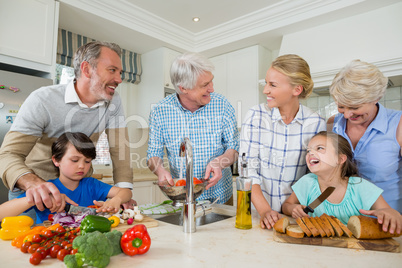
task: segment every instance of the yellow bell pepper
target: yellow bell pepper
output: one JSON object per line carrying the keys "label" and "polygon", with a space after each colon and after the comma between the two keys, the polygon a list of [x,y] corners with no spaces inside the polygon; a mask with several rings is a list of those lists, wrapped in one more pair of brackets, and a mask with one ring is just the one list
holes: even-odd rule
{"label": "yellow bell pepper", "polygon": [[0,238],[3,240],[11,240],[18,236],[22,235],[26,233],[31,230],[31,226],[32,226],[34,222],[32,218],[22,215],[24,216],[19,216],[7,217],[3,218],[1,225],[2,227],[0,230]]}
{"label": "yellow bell pepper", "polygon": [[107,219],[112,222],[111,228],[112,226],[112,228],[118,226],[120,222],[120,218],[116,216],[112,216]]}

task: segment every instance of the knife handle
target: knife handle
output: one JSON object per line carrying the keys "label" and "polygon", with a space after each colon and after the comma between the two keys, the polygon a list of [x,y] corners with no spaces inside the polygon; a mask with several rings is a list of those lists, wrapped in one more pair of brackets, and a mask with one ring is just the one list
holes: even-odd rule
{"label": "knife handle", "polygon": [[303,210],[307,215],[309,212],[313,213],[314,211],[314,209],[313,209],[308,206],[306,206]]}
{"label": "knife handle", "polygon": [[64,210],[67,214],[69,212],[71,205],[67,203],[66,202]]}

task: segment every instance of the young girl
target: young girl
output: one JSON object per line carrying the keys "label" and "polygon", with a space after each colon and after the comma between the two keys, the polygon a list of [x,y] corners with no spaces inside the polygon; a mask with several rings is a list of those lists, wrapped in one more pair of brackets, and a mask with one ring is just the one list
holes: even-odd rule
{"label": "young girl", "polygon": [[370,182],[357,176],[357,169],[352,160],[353,155],[348,141],[340,135],[334,133],[322,131],[313,137],[308,144],[306,159],[307,165],[312,173],[305,175],[295,184],[291,187],[294,191],[281,207],[284,214],[297,218],[307,216],[303,211],[304,208],[318,197],[327,187],[331,186],[335,187],[335,191],[309,215],[314,216],[319,216],[325,213],[336,217],[346,224],[351,216],[364,214],[377,217],[379,223],[383,225],[383,230],[387,231],[400,233],[402,228],[402,217],[400,213],[389,206],[381,195],[382,190]]}
{"label": "young girl", "polygon": [[318,132],[326,129],[325,121],[315,112],[301,104],[298,100],[306,98],[311,94],[314,85],[311,76],[309,66],[305,60],[299,56],[290,54],[281,56],[274,60],[267,72],[265,80],[266,84],[263,92],[267,97],[267,102],[253,107],[249,110],[242,125],[239,155],[245,153],[249,161],[248,170],[249,177],[253,179],[252,193],[251,198],[253,204],[260,216],[260,227],[270,229],[280,217],[281,206],[292,192],[291,185],[305,174],[307,169],[305,160],[306,148],[309,140]]}
{"label": "young girl", "polygon": [[[91,177],[85,177],[91,166],[91,162],[96,156],[96,150],[94,145],[90,139],[83,133],[76,133],[66,132],[55,141],[52,146],[52,160],[54,164],[59,170],[59,178],[53,180],[49,180],[48,183],[54,183],[62,195],[62,207],[57,211],[53,208],[42,211],[38,210],[34,203],[28,203],[27,197],[23,194],[17,198],[4,203],[0,207],[0,220],[8,216],[16,216],[29,209],[35,209],[37,214],[37,224],[47,220],[50,213],[62,211],[66,203],[83,206],[96,205],[101,207],[96,212],[107,212],[114,213],[118,211],[121,204],[130,200],[132,196],[131,190],[112,186]],[[101,200],[106,202],[100,202],[96,200]]]}

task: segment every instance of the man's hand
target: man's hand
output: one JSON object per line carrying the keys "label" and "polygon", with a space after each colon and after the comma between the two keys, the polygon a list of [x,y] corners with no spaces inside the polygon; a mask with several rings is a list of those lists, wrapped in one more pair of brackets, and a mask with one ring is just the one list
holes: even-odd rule
{"label": "man's hand", "polygon": [[16,187],[26,191],[26,195],[29,203],[33,203],[40,211],[44,211],[45,207],[55,211],[63,210],[64,208],[65,202],[63,202],[61,195],[57,187],[53,183],[47,182],[43,180],[34,174],[30,173],[21,177],[17,182]]}
{"label": "man's hand", "polygon": [[[207,180],[209,179],[209,183],[206,187],[206,190],[217,184],[218,182],[222,177],[222,168],[219,163],[219,161],[212,161],[207,165],[204,179]],[[210,179],[211,173],[213,173],[213,175]]]}

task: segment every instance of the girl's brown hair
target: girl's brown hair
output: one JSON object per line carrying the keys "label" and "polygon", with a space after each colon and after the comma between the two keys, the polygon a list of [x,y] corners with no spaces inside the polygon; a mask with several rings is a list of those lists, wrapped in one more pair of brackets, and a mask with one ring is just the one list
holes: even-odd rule
{"label": "girl's brown hair", "polygon": [[356,165],[353,161],[353,153],[349,143],[345,138],[333,132],[322,131],[318,133],[313,137],[313,138],[317,136],[321,136],[325,137],[331,141],[338,155],[344,154],[347,158],[345,162],[343,164],[341,168],[341,178],[345,178],[346,177],[348,178],[352,176],[358,176],[358,170]]}

